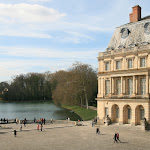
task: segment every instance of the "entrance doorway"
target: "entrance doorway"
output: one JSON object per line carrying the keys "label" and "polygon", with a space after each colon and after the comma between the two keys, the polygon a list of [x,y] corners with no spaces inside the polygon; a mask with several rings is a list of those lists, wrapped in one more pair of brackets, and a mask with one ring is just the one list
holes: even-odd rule
{"label": "entrance doorway", "polygon": [[142,105],[138,105],[135,110],[135,125],[141,125],[144,119],[145,115],[145,111],[143,106]]}
{"label": "entrance doorway", "polygon": [[119,121],[119,106],[115,104],[112,106],[111,115],[111,119],[113,123],[118,123]]}
{"label": "entrance doorway", "polygon": [[130,124],[131,123],[131,119],[132,113],[131,115],[132,111],[131,113],[131,107],[129,105],[125,105],[123,108],[123,124]]}

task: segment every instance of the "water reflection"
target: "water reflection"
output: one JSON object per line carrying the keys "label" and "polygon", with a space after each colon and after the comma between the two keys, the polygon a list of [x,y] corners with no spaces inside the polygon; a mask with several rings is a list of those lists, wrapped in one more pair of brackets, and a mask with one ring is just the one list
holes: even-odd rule
{"label": "water reflection", "polygon": [[69,117],[71,120],[75,120],[82,119],[79,116],[74,113],[68,111],[68,110],[61,108],[57,106],[51,102],[14,102],[12,103],[0,103],[0,118],[5,118],[12,119],[17,118],[22,119],[27,118],[28,120],[32,120],[35,116],[38,120],[40,118],[51,119],[51,118],[59,120],[60,118],[60,120],[64,119],[63,120]]}

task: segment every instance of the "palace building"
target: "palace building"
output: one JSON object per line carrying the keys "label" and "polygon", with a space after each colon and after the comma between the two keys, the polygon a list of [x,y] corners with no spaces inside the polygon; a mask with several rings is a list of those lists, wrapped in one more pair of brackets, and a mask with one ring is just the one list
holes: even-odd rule
{"label": "palace building", "polygon": [[97,106],[97,114],[98,120],[100,124],[104,124],[106,117],[110,116],[109,117],[112,123],[138,125],[142,124],[143,120],[146,120],[150,125],[150,63],[150,16],[145,17],[141,19],[141,8],[138,4],[132,8],[132,13],[129,15],[130,19],[130,23],[125,24],[119,27],[117,27],[111,39],[105,52],[100,52],[98,58],[98,65],[99,63],[98,72],[98,85]]}

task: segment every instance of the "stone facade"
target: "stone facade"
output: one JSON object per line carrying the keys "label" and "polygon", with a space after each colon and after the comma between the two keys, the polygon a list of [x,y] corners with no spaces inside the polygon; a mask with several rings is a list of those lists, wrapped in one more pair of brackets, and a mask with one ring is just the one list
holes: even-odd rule
{"label": "stone facade", "polygon": [[[98,120],[100,124],[104,124],[106,117],[110,116],[109,117],[112,123],[127,124],[138,125],[142,124],[145,118],[148,123],[150,123],[150,94],[149,96],[150,90],[150,32],[149,34],[150,28],[150,16],[138,19],[140,21],[135,21],[130,18],[131,22],[123,26],[117,27],[107,48],[105,52],[100,52],[98,58],[99,67],[98,70],[98,85],[97,106],[97,112]],[[132,8],[140,11],[139,5]],[[135,12],[139,15],[140,12]],[[133,19],[135,14],[132,14]],[[135,7],[139,7],[137,9]]]}

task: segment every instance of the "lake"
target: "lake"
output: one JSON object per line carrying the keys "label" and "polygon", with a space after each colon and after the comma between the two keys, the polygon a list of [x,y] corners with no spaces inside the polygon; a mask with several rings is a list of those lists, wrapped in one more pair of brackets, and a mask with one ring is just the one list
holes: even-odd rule
{"label": "lake", "polygon": [[17,118],[21,119],[21,120],[25,118],[28,120],[33,120],[35,116],[36,119],[43,118],[47,119],[45,120],[49,120],[52,118],[55,120],[64,120],[69,117],[72,120],[76,120],[81,119],[77,114],[70,112],[70,111],[63,108],[57,106],[53,103],[48,101],[44,102],[14,102],[0,103],[0,118],[14,119]]}

